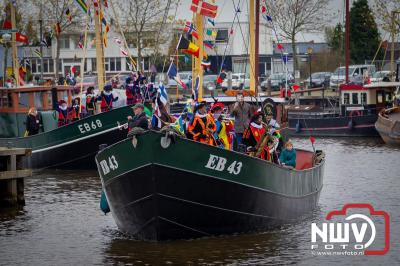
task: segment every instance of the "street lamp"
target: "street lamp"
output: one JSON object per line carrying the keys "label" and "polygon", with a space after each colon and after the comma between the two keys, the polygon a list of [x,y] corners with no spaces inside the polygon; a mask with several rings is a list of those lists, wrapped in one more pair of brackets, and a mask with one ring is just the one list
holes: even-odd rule
{"label": "street lamp", "polygon": [[312,57],[313,49],[312,47],[308,47],[307,51],[309,58],[309,62],[310,78],[310,88],[312,88],[312,78],[311,65],[311,61]]}

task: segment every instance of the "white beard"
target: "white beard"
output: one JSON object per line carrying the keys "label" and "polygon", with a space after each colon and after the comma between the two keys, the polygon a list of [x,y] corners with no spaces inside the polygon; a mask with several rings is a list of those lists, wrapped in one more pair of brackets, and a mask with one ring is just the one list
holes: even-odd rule
{"label": "white beard", "polygon": [[60,109],[64,111],[67,110],[67,106],[62,105],[61,107],[60,105]]}
{"label": "white beard", "polygon": [[112,92],[110,91],[104,91],[104,94],[108,96],[112,94]]}

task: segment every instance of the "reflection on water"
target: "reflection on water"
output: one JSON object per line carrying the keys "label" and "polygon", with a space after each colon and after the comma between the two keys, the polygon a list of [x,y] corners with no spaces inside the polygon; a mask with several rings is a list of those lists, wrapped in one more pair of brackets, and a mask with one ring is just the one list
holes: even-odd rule
{"label": "reflection on water", "polygon": [[[272,264],[276,265],[299,264],[308,265],[329,264],[376,265],[381,264],[400,265],[399,255],[398,257],[400,224],[400,197],[398,191],[400,183],[400,149],[388,147],[377,139],[317,139],[316,148],[325,150],[327,159],[324,184],[318,208],[308,216],[292,224],[264,233],[199,239],[195,240],[158,243],[145,242],[133,240],[119,232],[111,215],[104,216],[99,209],[99,201],[101,184],[96,172],[52,171],[40,173],[26,180],[26,206],[18,210],[13,209],[0,211],[0,264],[9,265],[136,265],[219,265],[223,264],[240,265],[255,265]],[[383,257],[343,257],[339,256],[323,257],[313,256],[310,251],[310,227],[312,222],[322,221],[330,210],[341,208],[343,204],[350,202],[369,202],[374,204],[375,208],[385,210],[391,215],[391,253]],[[309,139],[294,139],[296,147],[311,149]]]}

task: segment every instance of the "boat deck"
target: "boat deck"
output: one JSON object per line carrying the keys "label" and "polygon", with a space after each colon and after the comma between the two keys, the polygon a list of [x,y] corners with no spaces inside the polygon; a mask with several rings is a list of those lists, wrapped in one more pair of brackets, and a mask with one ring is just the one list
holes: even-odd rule
{"label": "boat deck", "polygon": [[400,121],[400,112],[395,112],[388,114],[388,118],[393,121]]}

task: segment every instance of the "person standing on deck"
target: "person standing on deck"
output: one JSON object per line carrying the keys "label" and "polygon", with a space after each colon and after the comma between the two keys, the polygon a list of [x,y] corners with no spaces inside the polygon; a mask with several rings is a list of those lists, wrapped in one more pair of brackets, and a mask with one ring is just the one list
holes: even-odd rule
{"label": "person standing on deck", "polygon": [[[258,153],[264,141],[265,135],[267,129],[263,123],[263,115],[261,112],[257,111],[253,116],[250,123],[249,127],[245,131],[243,138],[243,143],[247,146],[249,151],[254,154]],[[260,154],[260,158],[266,160],[270,161],[271,159],[269,147],[268,147],[267,142],[262,149]]]}
{"label": "person standing on deck", "polygon": [[135,104],[134,103],[134,83],[133,79],[129,76],[126,80],[125,85],[126,100],[126,104],[129,105]]}
{"label": "person standing on deck", "polygon": [[118,99],[118,97],[114,97],[113,93],[112,92],[112,86],[110,85],[106,85],[98,98],[99,101],[101,101],[101,106],[100,104],[101,110],[101,112],[106,112],[112,110],[113,106],[113,102],[117,101]]}
{"label": "person standing on deck", "polygon": [[40,125],[40,117],[37,111],[34,107],[33,107],[29,109],[29,110],[26,121],[26,129],[25,136],[30,136],[35,135],[39,133]]}
{"label": "person standing on deck", "polygon": [[215,142],[214,146],[219,146],[217,147],[225,148],[225,143],[228,140],[220,137],[221,130],[225,128],[224,122],[222,119],[222,113],[224,108],[224,104],[222,103],[217,102],[212,105],[210,112],[211,117],[210,120],[212,119],[215,125],[215,129],[213,133],[213,135]]}
{"label": "person standing on deck", "polygon": [[86,94],[86,107],[87,115],[94,115],[96,111],[96,106],[97,98],[94,94],[94,87],[88,87]]}
{"label": "person standing on deck", "polygon": [[243,134],[245,130],[249,125],[252,114],[251,109],[252,109],[250,104],[246,103],[242,94],[238,94],[237,97],[237,102],[235,103],[232,111],[231,114],[235,119],[234,125],[236,141],[236,150],[238,150],[239,145],[243,143],[242,142]]}
{"label": "person standing on deck", "polygon": [[209,138],[207,135],[207,127],[206,129],[207,122],[207,118],[206,103],[204,102],[198,102],[194,109],[194,115],[193,119],[189,125],[187,131],[188,136],[189,134],[189,138],[194,140],[195,141],[203,143],[208,144],[209,140]]}
{"label": "person standing on deck", "polygon": [[144,105],[141,103],[136,103],[132,108],[134,111],[135,116],[134,117],[130,116],[126,117],[128,118],[128,131],[130,132],[133,128],[138,127],[148,131],[149,125],[146,115],[144,111]]}
{"label": "person standing on deck", "polygon": [[77,97],[73,100],[73,104],[69,113],[70,117],[69,119],[73,122],[76,121],[80,119],[84,116],[85,110],[84,105],[83,107],[80,103],[80,99],[81,98]]}
{"label": "person standing on deck", "polygon": [[57,127],[60,127],[69,124],[69,109],[67,104],[66,101],[62,100],[60,100],[58,104],[57,102],[55,108],[58,113],[58,120]]}

